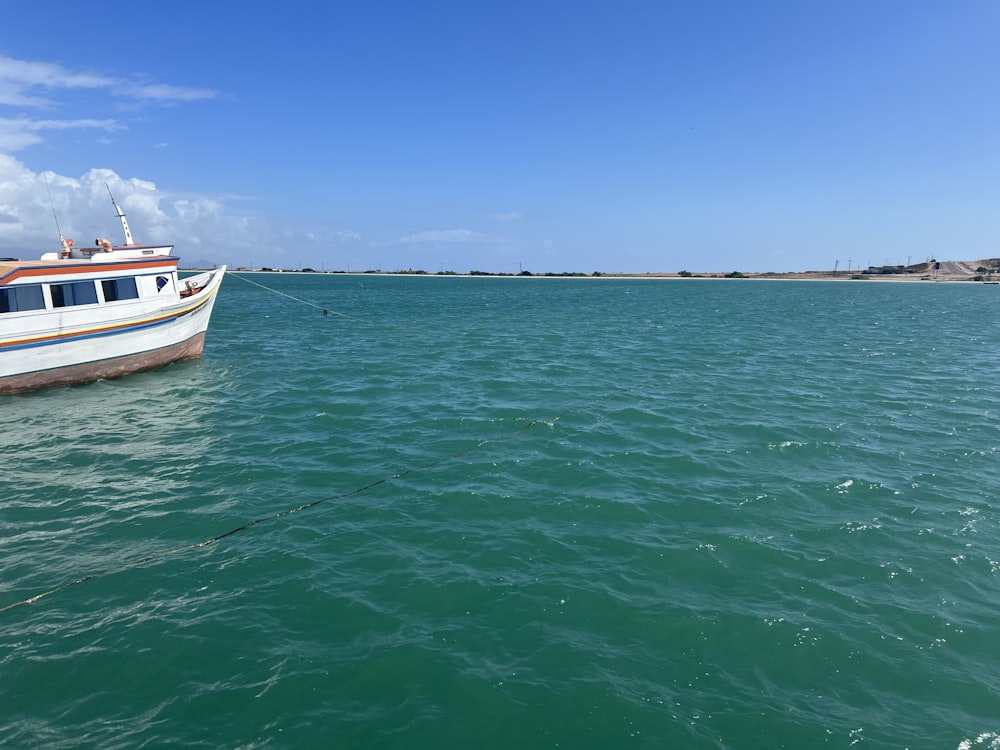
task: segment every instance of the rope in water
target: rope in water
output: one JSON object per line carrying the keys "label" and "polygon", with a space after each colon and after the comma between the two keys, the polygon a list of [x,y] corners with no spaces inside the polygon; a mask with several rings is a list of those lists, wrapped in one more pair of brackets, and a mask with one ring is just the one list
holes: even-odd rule
{"label": "rope in water", "polygon": [[[276,520],[286,516],[308,510],[322,504],[355,496],[379,486],[414,473],[435,468],[445,463],[462,457],[489,444],[508,440],[529,430],[539,424],[554,426],[570,414],[582,410],[582,406],[568,409],[550,420],[535,419],[510,432],[491,439],[484,439],[464,449],[422,465],[409,468],[374,481],[344,493],[323,497],[298,506],[255,519],[228,531],[196,543],[146,555],[64,583],[42,593],[0,607],[0,614],[18,608],[32,604],[73,587],[115,573],[132,569],[149,562],[187,551],[202,548],[249,530],[263,523]],[[621,393],[614,393],[597,402],[603,406]]]}
{"label": "rope in water", "polygon": [[[246,278],[236,273],[230,272],[227,275],[240,279],[250,284],[287,298],[315,308],[321,310],[325,316],[329,314],[328,309],[302,299],[277,290]],[[351,317],[338,313],[334,313],[346,318]]]}
{"label": "rope in water", "polygon": [[349,320],[366,325],[371,325],[408,333],[412,331],[396,326],[376,323],[339,312],[330,310],[314,303],[294,296],[252,280],[233,272],[227,272],[227,276],[232,276],[257,287],[316,309],[321,310],[324,316],[333,315]]}

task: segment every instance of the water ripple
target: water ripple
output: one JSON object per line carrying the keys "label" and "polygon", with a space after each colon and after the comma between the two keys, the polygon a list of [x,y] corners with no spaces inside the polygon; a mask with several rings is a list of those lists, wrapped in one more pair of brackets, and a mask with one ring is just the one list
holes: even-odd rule
{"label": "water ripple", "polygon": [[990,340],[999,309],[985,286],[445,279],[282,275],[268,283],[353,318],[324,317],[228,279],[203,359],[147,375],[9,398],[0,446],[8,460],[0,486],[0,607],[52,590],[51,597],[0,612],[0,743],[16,747],[436,747],[472,744],[489,747],[996,747],[993,619],[998,562],[998,443],[988,382],[1000,363]]}

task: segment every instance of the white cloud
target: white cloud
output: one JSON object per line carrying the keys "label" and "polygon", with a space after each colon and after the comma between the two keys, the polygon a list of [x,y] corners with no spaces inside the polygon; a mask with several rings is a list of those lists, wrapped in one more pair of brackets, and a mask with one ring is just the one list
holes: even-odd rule
{"label": "white cloud", "polygon": [[140,84],[132,82],[126,82],[118,88],[117,92],[141,101],[156,102],[188,102],[214,98],[217,93],[208,89],[175,86],[162,84]]}
{"label": "white cloud", "polygon": [[55,63],[19,60],[0,54],[0,104],[22,107],[45,108],[54,106],[54,102],[41,96],[36,92],[66,89],[103,89],[110,96],[141,101],[164,102],[182,102],[214,98],[217,94],[209,89],[153,83],[71,69]]}
{"label": "white cloud", "polygon": [[499,212],[488,214],[487,217],[495,221],[502,222],[518,221],[523,218],[523,213],[516,211],[510,211],[506,212]]}
{"label": "white cloud", "polygon": [[60,92],[84,89],[97,91],[114,101],[135,106],[145,104],[169,104],[214,98],[217,93],[209,89],[177,86],[103,75],[69,68],[55,63],[22,60],[0,55],[0,108],[20,108],[16,117],[0,117],[0,151],[9,153],[19,151],[42,142],[46,131],[85,129],[98,129],[110,132],[125,129],[124,125],[113,119],[76,118],[72,117],[36,119],[24,114],[23,110],[52,112],[61,108],[61,104],[54,96]]}
{"label": "white cloud", "polygon": [[[314,230],[307,230],[301,231],[301,237],[318,245],[357,245],[361,243],[362,239],[361,235],[357,232],[333,229],[328,231],[318,232]],[[287,231],[283,233],[287,239],[291,240],[295,238],[296,233],[291,231]]]}
{"label": "white cloud", "polygon": [[473,232],[466,229],[450,229],[446,230],[429,230],[420,232],[400,238],[399,242],[404,244],[423,243],[465,243],[488,244],[503,242],[502,238],[491,235]]}
{"label": "white cloud", "polygon": [[110,169],[91,169],[77,179],[50,172],[35,173],[11,156],[0,154],[0,213],[5,217],[0,233],[0,254],[33,257],[57,244],[59,233],[86,243],[99,236],[113,236],[116,242],[121,240],[105,183],[110,185],[119,204],[128,215],[137,241],[165,242],[174,240],[168,237],[173,221],[160,205],[164,198],[154,183],[137,179],[123,179]]}
{"label": "white cloud", "polygon": [[20,60],[0,55],[0,104],[23,107],[44,108],[55,105],[52,101],[32,93],[38,90],[88,88],[111,88],[116,84],[114,79],[87,73],[75,72],[57,64],[45,62]]}
{"label": "white cloud", "polygon": [[11,155],[0,154],[0,257],[38,258],[43,252],[57,249],[60,235],[88,245],[97,237],[107,237],[116,243],[124,240],[107,192],[106,182],[126,215],[136,242],[173,244],[182,261],[224,263],[249,266],[270,265],[287,252],[282,248],[292,248],[304,258],[339,258],[345,252],[365,246],[359,233],[334,227],[302,227],[277,224],[242,214],[234,206],[246,197],[227,195],[178,194],[162,190],[154,181],[123,177],[108,168],[92,168],[77,178],[48,171],[35,173]]}
{"label": "white cloud", "polygon": [[[88,245],[99,236],[122,242],[122,230],[110,202],[105,183],[111,187],[118,204],[126,214],[136,243],[174,244],[176,253],[190,263],[210,262],[252,266],[272,263],[292,249],[303,258],[342,257],[344,253],[362,253],[366,243],[356,231],[329,226],[306,227],[250,216],[243,209],[247,196],[211,195],[164,190],[152,181],[120,175],[113,170],[95,166],[78,176],[33,171],[13,155],[41,143],[61,131],[92,133],[98,142],[128,127],[114,112],[144,106],[192,102],[218,96],[210,89],[168,85],[136,76],[104,75],[49,62],[19,60],[0,54],[0,257],[38,258],[42,253],[58,248],[60,235]],[[101,112],[101,119],[73,117],[73,108],[83,100],[88,112]],[[167,141],[153,141],[156,149],[169,147]],[[72,95],[83,90],[87,96]]]}
{"label": "white cloud", "polygon": [[50,131],[76,129],[98,129],[110,132],[125,130],[125,126],[113,120],[105,119],[100,120],[90,119],[64,120],[34,120],[24,117],[12,119],[0,117],[0,151],[5,152],[18,151],[43,141],[43,132]]}

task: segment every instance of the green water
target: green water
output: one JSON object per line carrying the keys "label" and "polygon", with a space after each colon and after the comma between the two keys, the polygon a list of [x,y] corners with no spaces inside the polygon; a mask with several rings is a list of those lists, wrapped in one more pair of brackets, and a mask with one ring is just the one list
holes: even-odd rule
{"label": "green water", "polygon": [[0,473],[0,746],[16,748],[557,748],[1000,748],[1000,621],[995,613],[1000,572],[997,287],[984,285],[672,280],[419,278],[258,273],[247,277],[288,297],[230,276],[220,295],[202,360],[124,379],[3,398]]}

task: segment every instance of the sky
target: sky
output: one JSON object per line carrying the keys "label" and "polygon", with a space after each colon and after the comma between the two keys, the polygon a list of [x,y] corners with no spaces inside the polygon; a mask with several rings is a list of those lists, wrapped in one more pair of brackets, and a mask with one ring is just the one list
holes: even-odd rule
{"label": "sky", "polygon": [[94,4],[58,1],[6,4],[0,36],[0,256],[32,258],[57,248],[60,234],[87,245],[98,236],[123,241],[104,183],[125,211],[137,242],[172,243],[183,265],[360,271],[403,270],[512,273],[779,272],[1000,257],[1000,4],[994,0],[575,0],[301,2],[282,0]]}

